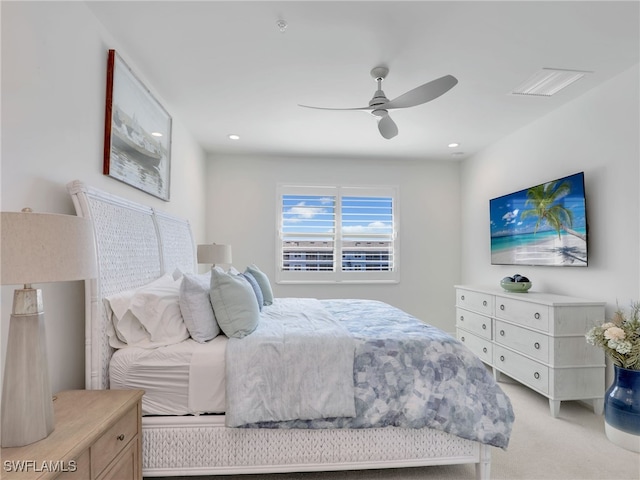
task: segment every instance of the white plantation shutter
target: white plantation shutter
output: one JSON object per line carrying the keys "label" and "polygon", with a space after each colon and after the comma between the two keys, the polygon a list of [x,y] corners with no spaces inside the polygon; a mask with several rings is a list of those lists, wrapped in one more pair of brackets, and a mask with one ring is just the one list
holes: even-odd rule
{"label": "white plantation shutter", "polygon": [[395,213],[397,208],[397,189],[393,187],[323,186],[308,186],[280,185],[278,191],[278,237],[276,243],[277,272],[276,281],[280,283],[359,282],[395,282],[399,281],[398,268],[397,218]]}
{"label": "white plantation shutter", "polygon": [[341,201],[341,219],[342,271],[393,271],[394,263],[393,197],[385,196],[361,196],[342,196]]}
{"label": "white plantation shutter", "polygon": [[335,271],[334,255],[336,226],[335,196],[327,195],[313,195],[289,194],[281,196],[281,233],[280,237],[281,251],[281,262],[280,269],[286,271]]}

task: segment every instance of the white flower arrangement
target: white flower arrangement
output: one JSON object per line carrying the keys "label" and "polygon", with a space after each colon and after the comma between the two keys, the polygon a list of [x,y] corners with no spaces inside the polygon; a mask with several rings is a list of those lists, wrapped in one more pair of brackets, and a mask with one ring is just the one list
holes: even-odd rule
{"label": "white flower arrangement", "polygon": [[632,302],[630,310],[628,314],[618,308],[615,313],[611,321],[595,327],[588,331],[586,335],[586,339],[589,344],[601,347],[610,358],[614,364],[620,367],[633,370],[640,370],[640,302]]}

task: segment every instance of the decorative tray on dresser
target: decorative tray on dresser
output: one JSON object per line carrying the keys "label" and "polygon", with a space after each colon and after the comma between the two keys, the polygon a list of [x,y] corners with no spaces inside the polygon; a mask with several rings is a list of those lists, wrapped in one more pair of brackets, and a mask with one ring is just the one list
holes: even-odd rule
{"label": "decorative tray on dresser", "polygon": [[549,398],[551,415],[557,418],[562,400],[587,400],[591,402],[595,413],[602,414],[604,403],[605,381],[605,363],[603,351],[586,343],[585,334],[592,327],[604,322],[605,303],[578,298],[537,292],[511,293],[498,288],[476,286],[456,285],[456,336],[471,350],[487,364],[493,368],[494,375],[498,380],[501,372]]}
{"label": "decorative tray on dresser", "polygon": [[54,396],[55,427],[52,433],[44,439],[22,447],[2,448],[2,479],[39,480],[49,479],[64,480],[142,480],[141,443],[141,399],[144,392],[139,390],[77,390],[60,392]]}

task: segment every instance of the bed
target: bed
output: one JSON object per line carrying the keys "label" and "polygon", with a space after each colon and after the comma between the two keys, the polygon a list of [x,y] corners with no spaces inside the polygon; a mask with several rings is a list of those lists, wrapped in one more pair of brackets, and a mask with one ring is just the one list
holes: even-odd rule
{"label": "bed", "polygon": [[[493,411],[492,415],[470,420],[481,426],[482,436],[448,427],[450,421],[442,408],[427,422],[406,412],[402,415],[383,415],[384,419],[361,421],[360,409],[379,410],[371,407],[380,391],[380,385],[369,385],[371,378],[361,382],[364,370],[356,372],[356,364],[362,366],[364,358],[379,359],[376,327],[372,327],[354,342],[352,384],[344,386],[344,397],[358,389],[355,401],[357,414],[318,419],[279,417],[273,421],[263,417],[237,418],[238,408],[229,406],[230,399],[243,399],[242,382],[228,372],[209,384],[226,385],[227,398],[219,389],[197,398],[186,383],[168,406],[155,400],[153,387],[148,388],[142,422],[143,434],[143,473],[144,477],[240,474],[371,469],[453,464],[475,464],[476,479],[489,479],[491,448],[507,448],[514,413],[509,400],[484,372],[483,364],[464,349],[449,357],[464,357],[480,380],[474,382],[462,396],[469,398],[479,396],[491,397],[484,409]],[[120,380],[120,371],[128,372],[115,361],[134,352],[133,348],[114,349],[109,340],[113,335],[111,313],[104,300],[151,283],[164,276],[196,274],[196,250],[188,221],[102,191],[75,180],[68,184],[77,215],[93,219],[99,277],[86,283],[86,389],[109,389],[112,375]],[[242,358],[255,349],[247,340],[258,341],[268,316],[276,310],[289,311],[295,307],[307,311],[316,309],[335,328],[358,329],[361,311],[382,309],[392,317],[394,323],[406,323],[413,336],[421,337],[424,329],[431,329],[445,348],[459,348],[456,341],[399,310],[379,302],[352,300],[277,299],[260,313],[260,325],[252,334],[242,338],[229,338],[225,348]],[[193,339],[187,338],[166,355],[178,359],[174,365],[176,379],[196,363],[188,359],[180,362]],[[202,355],[221,355],[222,336],[217,336],[206,352],[200,343]],[[426,393],[415,388],[408,404],[415,406],[416,398]],[[113,388],[127,388],[127,381],[114,381]],[[443,404],[450,393],[442,391],[437,402]],[[201,406],[204,398],[218,406]],[[396,351],[385,352],[395,362]],[[396,382],[395,374],[387,372],[386,376]],[[434,372],[428,363],[423,369]],[[451,416],[464,416],[452,410]]]}

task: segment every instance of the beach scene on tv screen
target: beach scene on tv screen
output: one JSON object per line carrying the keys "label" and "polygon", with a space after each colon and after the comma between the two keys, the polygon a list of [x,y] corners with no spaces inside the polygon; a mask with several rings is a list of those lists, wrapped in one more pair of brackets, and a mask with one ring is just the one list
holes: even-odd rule
{"label": "beach scene on tv screen", "polygon": [[491,264],[500,265],[587,266],[587,228],[583,172],[490,200],[491,256]]}

